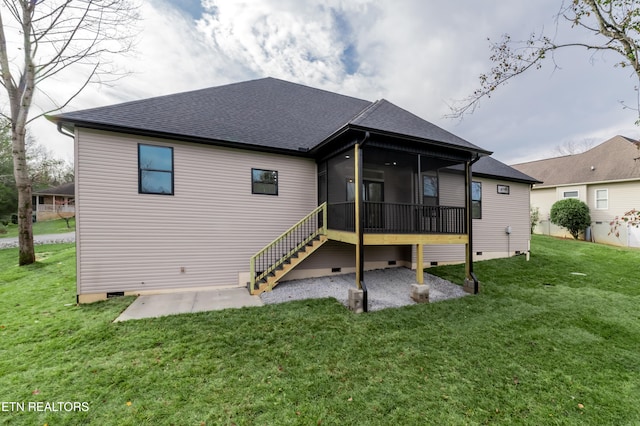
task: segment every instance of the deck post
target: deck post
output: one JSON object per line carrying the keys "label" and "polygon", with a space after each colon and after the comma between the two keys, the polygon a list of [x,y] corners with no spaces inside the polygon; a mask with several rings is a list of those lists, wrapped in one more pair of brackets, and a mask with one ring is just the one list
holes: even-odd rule
{"label": "deck post", "polygon": [[355,222],[356,244],[356,285],[358,289],[361,289],[361,285],[363,274],[364,265],[363,252],[363,243],[361,213],[362,201],[362,151],[359,143],[356,143],[354,148],[355,178]]}
{"label": "deck post", "polygon": [[473,247],[472,242],[472,173],[470,160],[465,163],[465,199],[466,221],[466,232],[468,236],[468,241],[465,247],[465,275],[467,279],[471,279],[473,255],[472,254]]}
{"label": "deck post", "polygon": [[424,246],[421,244],[416,244],[416,259],[417,263],[416,270],[416,280],[418,284],[424,284]]}
{"label": "deck post", "polygon": [[465,162],[465,183],[466,195],[465,199],[466,215],[466,223],[467,243],[465,246],[465,273],[464,290],[470,293],[477,294],[479,291],[479,284],[473,270],[473,226],[472,203],[472,164],[480,158],[477,156],[476,160]]}

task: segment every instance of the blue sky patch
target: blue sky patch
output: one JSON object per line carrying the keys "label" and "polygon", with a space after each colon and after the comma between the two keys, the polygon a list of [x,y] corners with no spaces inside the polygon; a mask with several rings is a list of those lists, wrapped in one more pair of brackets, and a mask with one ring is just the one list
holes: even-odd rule
{"label": "blue sky patch", "polygon": [[168,1],[178,9],[186,13],[190,16],[195,20],[200,19],[204,13],[204,9],[202,6],[201,0],[170,0]]}

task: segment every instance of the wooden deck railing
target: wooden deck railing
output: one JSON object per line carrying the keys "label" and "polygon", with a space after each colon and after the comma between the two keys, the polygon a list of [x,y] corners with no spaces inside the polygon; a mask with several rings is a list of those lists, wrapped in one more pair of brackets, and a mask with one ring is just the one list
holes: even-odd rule
{"label": "wooden deck railing", "polygon": [[[466,234],[466,225],[465,221],[466,215],[464,207],[441,206],[428,206],[416,204],[375,202],[363,202],[363,233],[411,233],[422,234],[426,233],[451,234]],[[328,212],[328,229],[332,229],[355,232],[355,202],[350,202],[330,203],[327,208]]]}
{"label": "wooden deck railing", "polygon": [[278,269],[282,265],[299,252],[309,243],[321,235],[326,235],[327,225],[327,204],[323,203],[302,219],[250,258],[250,292],[256,290],[256,284]]}

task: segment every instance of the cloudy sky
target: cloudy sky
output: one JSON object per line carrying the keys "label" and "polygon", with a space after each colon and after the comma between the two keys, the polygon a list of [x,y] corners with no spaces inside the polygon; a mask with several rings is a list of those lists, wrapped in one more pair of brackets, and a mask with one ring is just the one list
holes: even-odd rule
{"label": "cloudy sky", "polygon": [[[135,54],[120,60],[131,75],[108,86],[90,86],[66,110],[75,110],[270,76],[373,101],[384,98],[494,153],[497,159],[510,164],[550,156],[558,145],[569,143],[601,142],[617,134],[640,139],[640,128],[634,125],[637,113],[622,107],[620,102],[637,103],[636,81],[629,70],[613,67],[620,60],[612,54],[591,53],[580,49],[559,52],[540,70],[522,76],[498,90],[491,99],[484,100],[476,111],[462,120],[444,118],[452,101],[464,98],[478,88],[478,75],[490,68],[488,38],[497,41],[504,32],[518,40],[526,39],[530,33],[544,31],[562,41],[585,36],[564,22],[556,25],[555,16],[559,9],[559,0],[461,0],[444,2],[409,0],[142,0],[140,34]],[[73,141],[58,134],[53,123],[38,119],[31,130],[37,140],[65,159],[73,159]],[[44,88],[50,96],[62,96],[73,89],[74,77],[69,74],[66,80]]]}

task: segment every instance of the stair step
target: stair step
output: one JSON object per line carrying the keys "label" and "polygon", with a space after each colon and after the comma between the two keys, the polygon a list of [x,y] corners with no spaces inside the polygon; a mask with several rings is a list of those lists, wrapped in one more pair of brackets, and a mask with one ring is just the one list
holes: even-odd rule
{"label": "stair step", "polygon": [[256,284],[257,289],[251,292],[253,294],[259,294],[263,292],[272,290],[287,273],[293,269],[328,240],[326,236],[318,235],[303,246],[296,252],[291,255]]}

